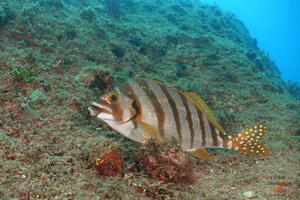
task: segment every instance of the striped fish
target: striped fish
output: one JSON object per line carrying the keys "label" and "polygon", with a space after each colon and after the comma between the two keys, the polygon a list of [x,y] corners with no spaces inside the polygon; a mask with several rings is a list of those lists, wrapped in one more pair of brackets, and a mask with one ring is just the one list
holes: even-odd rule
{"label": "striped fish", "polygon": [[262,139],[266,133],[266,129],[264,125],[260,124],[239,133],[233,136],[227,135],[210,110],[203,100],[196,93],[185,93],[174,88],[168,87],[157,81],[147,80],[137,80],[126,84],[121,87],[116,89],[117,92],[103,95],[98,102],[93,102],[89,108],[90,114],[104,121],[115,130],[132,140],[142,143],[147,143],[151,138],[159,143],[163,143],[169,141],[173,138],[181,145],[182,149],[204,159],[211,160],[213,159],[207,152],[206,148],[224,148],[246,153],[257,156],[269,156],[269,149],[264,145],[257,141]]}

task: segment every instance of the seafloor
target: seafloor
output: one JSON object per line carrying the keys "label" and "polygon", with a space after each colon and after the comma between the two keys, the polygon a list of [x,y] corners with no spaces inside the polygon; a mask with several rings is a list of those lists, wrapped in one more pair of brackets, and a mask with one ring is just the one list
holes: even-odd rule
{"label": "seafloor", "polygon": [[[293,82],[284,82],[275,64],[266,53],[258,48],[256,40],[251,38],[245,26],[233,14],[227,13],[214,6],[209,6],[193,0],[1,0],[0,5],[0,157],[0,199],[176,199],[300,199],[299,182],[300,86]],[[173,163],[156,163],[156,168],[150,169],[136,166],[143,157],[162,147],[143,147],[132,142],[112,130],[103,123],[90,117],[87,108],[90,102],[97,99],[100,95],[125,82],[136,78],[151,78],[186,91],[193,91],[201,95],[213,111],[228,133],[234,134],[245,128],[261,123],[268,124],[267,134],[264,142],[271,150],[271,155],[265,158],[249,156],[229,151],[210,151],[214,158],[213,162],[200,160],[189,155],[185,155],[193,167],[193,182],[184,181],[186,170],[181,169],[166,181],[163,173],[170,173]],[[93,159],[110,157],[122,164],[114,163],[114,170],[109,168],[101,171]]]}

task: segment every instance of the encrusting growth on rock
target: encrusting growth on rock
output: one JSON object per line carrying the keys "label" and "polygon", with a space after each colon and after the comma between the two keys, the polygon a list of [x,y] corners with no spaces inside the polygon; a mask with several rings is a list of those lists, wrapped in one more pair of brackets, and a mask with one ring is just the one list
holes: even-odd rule
{"label": "encrusting growth on rock", "polygon": [[194,169],[195,167],[193,163],[183,152],[177,144],[173,142],[166,144],[161,145],[151,140],[146,146],[141,148],[138,152],[133,155],[133,159],[135,163],[135,167],[136,167],[138,171],[145,173],[151,177],[159,180],[165,183],[173,182],[178,183],[190,183],[194,182],[195,178],[195,174]]}

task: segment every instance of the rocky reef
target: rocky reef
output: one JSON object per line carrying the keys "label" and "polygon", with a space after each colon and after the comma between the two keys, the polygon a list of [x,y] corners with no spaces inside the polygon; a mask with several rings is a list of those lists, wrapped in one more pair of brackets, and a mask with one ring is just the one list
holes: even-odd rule
{"label": "rocky reef", "polygon": [[[296,175],[299,171],[299,151],[300,119],[299,84],[292,82],[284,82],[274,62],[267,53],[258,48],[256,39],[251,37],[246,27],[234,14],[226,12],[215,6],[210,6],[195,0],[114,0],[1,0],[0,5],[0,162],[0,197],[4,199],[299,199]],[[97,99],[102,94],[134,78],[151,78],[185,91],[192,91],[199,94],[213,110],[216,117],[230,135],[258,123],[268,124],[265,144],[271,148],[271,156],[267,158],[255,158],[228,151],[209,150],[214,156],[214,161],[202,161],[184,153],[170,145],[163,147],[154,145],[145,147],[128,140],[111,129],[104,123],[90,117],[87,108],[90,102]],[[169,157],[181,159],[180,165]],[[184,169],[189,169],[192,173],[184,173]]]}

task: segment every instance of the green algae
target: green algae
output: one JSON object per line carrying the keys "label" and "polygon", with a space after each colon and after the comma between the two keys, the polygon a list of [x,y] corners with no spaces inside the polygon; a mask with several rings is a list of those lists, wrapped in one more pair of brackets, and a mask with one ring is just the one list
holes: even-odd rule
{"label": "green algae", "polygon": [[36,77],[35,73],[33,69],[29,69],[21,67],[13,67],[11,71],[12,75],[16,78],[15,79],[21,82],[24,82],[29,83],[36,79]]}

